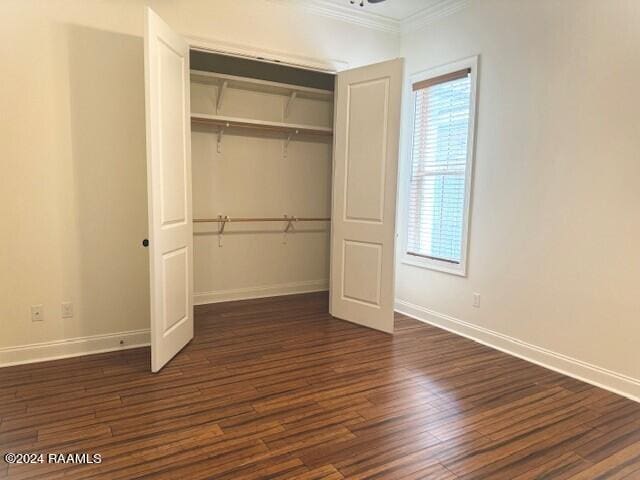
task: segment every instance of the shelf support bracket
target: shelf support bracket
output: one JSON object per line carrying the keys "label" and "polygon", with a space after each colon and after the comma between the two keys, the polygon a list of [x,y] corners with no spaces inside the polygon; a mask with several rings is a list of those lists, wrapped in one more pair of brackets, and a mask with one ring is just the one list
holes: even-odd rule
{"label": "shelf support bracket", "polygon": [[226,89],[227,89],[228,81],[224,80],[226,81],[223,81],[220,87],[216,104],[216,115],[220,111]]}
{"label": "shelf support bracket", "polygon": [[218,217],[218,246],[221,247],[223,246],[223,235],[225,227],[227,222],[230,222],[230,218],[227,216],[223,216],[219,214]]}
{"label": "shelf support bracket", "polygon": [[[222,141],[224,130],[225,127],[221,126],[220,126],[218,130],[217,143],[217,153],[222,153]],[[227,129],[229,127],[229,123],[227,121],[226,126]]]}
{"label": "shelf support bracket", "polygon": [[284,115],[285,119],[288,118],[292,105],[294,102],[297,96],[297,92],[293,91],[290,96],[287,102],[285,109]]}
{"label": "shelf support bracket", "polygon": [[288,147],[291,140],[294,135],[298,135],[299,134],[299,130],[295,130],[295,134],[294,132],[289,133],[286,140],[285,141],[283,155],[285,159],[288,155]]}
{"label": "shelf support bracket", "polygon": [[295,231],[293,223],[298,221],[298,219],[294,216],[289,216],[285,214],[284,218],[287,223],[283,232],[283,244],[287,244],[287,235],[290,231],[291,232]]}

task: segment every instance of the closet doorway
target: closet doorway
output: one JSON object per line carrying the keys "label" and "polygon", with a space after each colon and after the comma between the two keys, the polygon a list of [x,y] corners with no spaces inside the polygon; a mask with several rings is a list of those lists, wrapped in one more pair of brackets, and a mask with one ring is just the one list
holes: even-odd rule
{"label": "closet doorway", "polygon": [[402,72],[402,59],[398,59],[333,74],[195,50],[150,9],[146,9],[145,62],[150,275],[152,371],[157,372],[193,338],[194,306],[194,279],[232,284],[234,279],[253,275],[276,279],[288,258],[290,268],[329,270],[330,313],[335,317],[389,333],[393,332],[395,214]]}

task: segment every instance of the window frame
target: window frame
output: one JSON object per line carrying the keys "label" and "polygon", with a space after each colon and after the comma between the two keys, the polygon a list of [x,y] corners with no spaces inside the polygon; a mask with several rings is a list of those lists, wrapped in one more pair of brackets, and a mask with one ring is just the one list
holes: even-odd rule
{"label": "window frame", "polygon": [[[407,130],[404,141],[406,152],[404,156],[406,159],[403,177],[404,183],[402,220],[401,263],[408,265],[465,277],[467,276],[469,237],[471,217],[472,189],[474,172],[475,138],[477,107],[477,77],[479,56],[474,56],[412,74],[408,79],[407,94],[407,116],[406,120]],[[413,140],[415,124],[415,93],[412,88],[415,83],[450,74],[463,69],[470,69],[470,102],[465,183],[465,193],[463,217],[463,227],[461,241],[461,259],[459,265],[446,260],[425,257],[408,253],[409,205],[411,182],[411,174],[413,166]]]}

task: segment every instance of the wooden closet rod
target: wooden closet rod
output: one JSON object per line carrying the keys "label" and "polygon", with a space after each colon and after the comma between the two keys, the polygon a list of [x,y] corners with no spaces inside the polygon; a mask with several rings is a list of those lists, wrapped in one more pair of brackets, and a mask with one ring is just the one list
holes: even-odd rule
{"label": "wooden closet rod", "polygon": [[246,217],[232,218],[228,216],[219,215],[218,218],[213,218],[193,219],[193,223],[218,223],[218,237],[219,247],[222,247],[222,240],[226,224],[228,223],[241,222],[285,222],[286,224],[283,233],[286,234],[294,229],[294,223],[301,222],[324,222],[332,220],[327,217],[298,217],[286,215],[282,217]]}
{"label": "wooden closet rod", "polygon": [[302,221],[306,222],[325,221],[330,221],[330,217],[299,217],[289,216],[287,217],[246,217],[242,218],[238,217],[225,217],[215,218],[193,219],[193,223],[212,223],[210,222],[223,223],[248,222],[281,222]]}

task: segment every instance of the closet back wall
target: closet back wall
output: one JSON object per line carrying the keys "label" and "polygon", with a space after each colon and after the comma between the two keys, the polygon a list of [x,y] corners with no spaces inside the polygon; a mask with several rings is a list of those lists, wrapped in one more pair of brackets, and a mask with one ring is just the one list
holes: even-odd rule
{"label": "closet back wall", "polygon": [[[217,127],[192,126],[193,192],[194,218],[215,218],[219,214],[235,217],[280,217],[286,214],[301,217],[329,217],[331,193],[331,137],[315,139],[293,137],[285,150],[285,134],[260,135],[253,131],[225,130],[218,153]],[[195,302],[200,303],[328,289],[329,241],[329,223],[300,223],[294,225],[295,232],[284,234],[286,222],[236,223],[226,224],[220,247],[217,223],[195,224],[194,241]],[[320,100],[297,98],[284,119],[288,96],[231,88],[227,88],[218,114],[233,117],[331,127],[333,107],[332,99]],[[198,83],[191,83],[192,112],[214,114],[219,87]]]}

